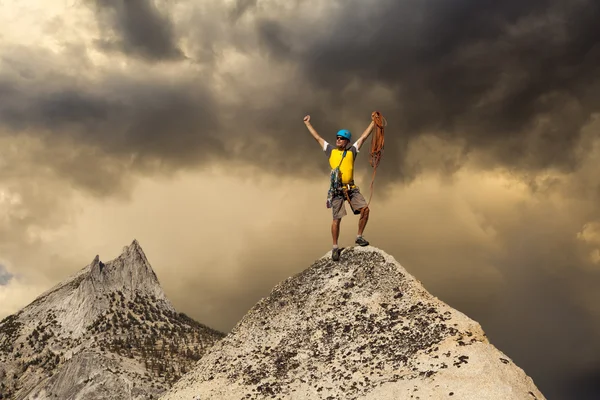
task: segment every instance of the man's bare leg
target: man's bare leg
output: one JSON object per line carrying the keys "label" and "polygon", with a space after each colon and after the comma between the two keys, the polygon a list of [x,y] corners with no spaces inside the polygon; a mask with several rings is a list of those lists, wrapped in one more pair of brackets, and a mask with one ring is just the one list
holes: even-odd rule
{"label": "man's bare leg", "polygon": [[369,216],[369,209],[367,205],[366,207],[365,207],[361,209],[360,218],[358,224],[358,234],[355,243],[361,246],[365,246],[369,245],[369,243],[366,239],[362,237],[363,232],[366,226]]}
{"label": "man's bare leg", "polygon": [[334,247],[338,245],[339,234],[341,219],[333,219],[331,229]]}
{"label": "man's bare leg", "polygon": [[341,252],[338,246],[338,242],[340,227],[341,219],[333,219],[331,229],[333,241],[332,258],[334,261],[338,261],[340,256],[340,252]]}
{"label": "man's bare leg", "polygon": [[360,218],[358,224],[358,235],[361,237],[368,221],[369,215],[369,211],[370,213],[369,207],[364,207],[366,208],[361,209]]}

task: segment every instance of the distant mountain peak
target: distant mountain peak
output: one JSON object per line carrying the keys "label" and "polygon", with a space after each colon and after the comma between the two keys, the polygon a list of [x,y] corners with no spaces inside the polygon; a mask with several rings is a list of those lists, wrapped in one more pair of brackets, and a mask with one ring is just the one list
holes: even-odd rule
{"label": "distant mountain peak", "polygon": [[142,248],[140,244],[135,238],[129,246],[124,246],[121,256],[128,256],[139,260],[143,264],[148,266],[150,265]]}
{"label": "distant mountain peak", "polygon": [[97,255],[89,266],[90,270],[90,278],[93,283],[94,290],[124,290],[132,293],[136,291],[146,291],[158,298],[165,299],[165,297],[156,275],[138,241],[134,240],[129,246],[125,246],[121,254],[113,260],[103,263]]}
{"label": "distant mountain peak", "polygon": [[134,240],[118,257],[104,263],[97,254],[90,264],[41,295],[19,312],[0,321],[0,399],[84,398],[94,400],[107,399],[154,399],[195,363],[205,351],[224,335],[197,322],[183,314],[177,313],[165,295],[153,270],[138,241]]}

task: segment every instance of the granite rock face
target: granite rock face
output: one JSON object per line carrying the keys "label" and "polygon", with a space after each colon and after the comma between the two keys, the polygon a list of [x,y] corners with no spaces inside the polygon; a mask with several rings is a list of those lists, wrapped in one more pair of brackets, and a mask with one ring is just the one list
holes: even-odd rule
{"label": "granite rock face", "polygon": [[176,311],[166,297],[152,268],[138,242],[135,240],[115,259],[104,264],[97,255],[91,264],[40,296],[19,312],[0,321],[0,399],[91,399],[155,399],[191,368],[207,349],[225,335],[209,328]]}
{"label": "granite rock face", "polygon": [[507,356],[490,344],[479,324],[428,293],[421,284],[390,256],[381,250],[370,247],[345,249],[339,262],[332,262],[329,253],[301,273],[278,284],[268,297],[258,302],[227,336],[210,349],[192,371],[182,377],[161,399],[166,400],[243,399],[467,399],[540,400],[545,399],[531,379]]}

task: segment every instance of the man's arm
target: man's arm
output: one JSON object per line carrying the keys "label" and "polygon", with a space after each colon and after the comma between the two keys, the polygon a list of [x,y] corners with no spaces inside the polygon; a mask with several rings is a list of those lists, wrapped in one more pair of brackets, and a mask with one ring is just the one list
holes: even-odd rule
{"label": "man's arm", "polygon": [[363,133],[356,142],[356,146],[359,151],[364,142],[372,132],[374,127],[374,121],[372,121]]}
{"label": "man's arm", "polygon": [[318,142],[322,149],[324,146],[324,140],[317,132],[313,127],[310,122],[310,115],[308,115],[304,117],[304,122],[307,128],[310,132],[315,140]]}

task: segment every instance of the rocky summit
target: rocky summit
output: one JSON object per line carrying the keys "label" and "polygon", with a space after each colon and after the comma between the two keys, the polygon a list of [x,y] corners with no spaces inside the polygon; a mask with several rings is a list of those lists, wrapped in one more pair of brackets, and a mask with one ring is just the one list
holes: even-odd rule
{"label": "rocky summit", "polygon": [[104,264],[97,255],[92,262],[76,274],[43,294],[22,310],[0,322],[0,399],[87,399],[91,400],[110,399],[155,399],[191,368],[212,345],[225,335],[203,325],[176,311],[166,297],[139,243],[135,240],[115,259]]}
{"label": "rocky summit", "polygon": [[303,272],[278,284],[267,297],[256,304],[226,337],[209,350],[192,371],[182,377],[161,399],[166,400],[248,399],[405,399],[540,400],[544,398],[530,377],[507,356],[490,344],[479,324],[433,296],[392,257],[379,249],[368,246],[345,249],[339,262],[332,262],[329,252]]}

